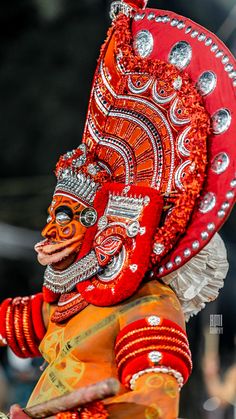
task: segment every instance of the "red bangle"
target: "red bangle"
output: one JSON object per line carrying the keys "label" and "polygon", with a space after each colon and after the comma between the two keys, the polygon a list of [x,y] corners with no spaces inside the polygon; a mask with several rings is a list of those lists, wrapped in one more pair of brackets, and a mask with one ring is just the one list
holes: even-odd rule
{"label": "red bangle", "polygon": [[38,344],[34,331],[31,316],[31,301],[30,297],[26,297],[22,299],[22,304],[23,308],[22,310],[22,314],[23,322],[22,320],[23,329],[23,333],[25,338],[31,354],[30,357],[34,357],[41,356],[41,354],[38,349]]}
{"label": "red bangle", "polygon": [[0,334],[2,338],[2,339],[6,340],[6,315],[7,309],[9,305],[12,301],[12,298],[8,298],[3,301],[0,306]]}
{"label": "red bangle", "polygon": [[181,349],[185,351],[185,353],[191,357],[191,352],[190,354],[189,346],[185,344],[187,343],[181,341],[181,340],[174,337],[168,336],[167,335],[161,336],[158,334],[149,336],[147,335],[131,341],[122,347],[121,347],[119,351],[116,355],[116,360],[118,364],[122,358],[127,355],[131,352],[137,350],[141,348],[145,348],[146,345],[152,346],[154,345],[158,346],[163,345],[171,345],[180,347]]}
{"label": "red bangle", "polygon": [[[187,353],[185,351],[178,347],[169,345],[153,345],[151,346],[143,347],[132,352],[130,352],[125,356],[122,358],[118,364],[118,369],[124,368],[127,364],[138,356],[144,355],[147,354],[147,356],[151,353],[157,352],[158,353],[167,352],[167,353],[175,355],[182,359],[186,364],[190,372],[192,368],[192,364],[191,359]],[[153,362],[153,366],[159,364],[159,360],[158,362]]]}
{"label": "red bangle", "polygon": [[122,329],[119,333],[116,340],[115,349],[116,354],[119,350],[121,344],[123,346],[129,342],[131,338],[134,339],[143,335],[152,335],[167,334],[175,337],[181,339],[188,346],[188,341],[187,336],[185,332],[179,325],[168,319],[164,319],[160,317],[153,315],[154,316],[149,316],[143,319],[138,320],[131,323]]}
{"label": "red bangle", "polygon": [[[119,370],[119,374],[121,382],[126,386],[129,386],[129,382],[133,375],[143,370],[150,368],[155,368],[154,363],[150,359],[147,354],[136,357],[129,362],[122,370]],[[185,384],[190,374],[189,371],[184,361],[177,356],[173,354],[165,353],[165,351],[161,352],[162,357],[157,365],[158,367],[162,366],[164,367],[173,369],[179,372],[182,376]]]}
{"label": "red bangle", "polygon": [[31,357],[31,352],[27,344],[23,331],[23,316],[22,309],[23,309],[20,296],[18,297],[13,300],[12,304],[14,307],[14,315],[13,319],[14,323],[14,328],[16,340],[18,344],[19,348],[21,348],[22,352],[23,353],[25,358]]}
{"label": "red bangle", "polygon": [[39,343],[41,342],[46,332],[46,329],[43,320],[42,310],[43,300],[43,296],[42,292],[32,296],[31,299],[31,309],[32,321],[36,337]]}
{"label": "red bangle", "polygon": [[6,313],[6,336],[7,342],[12,351],[19,357],[22,358],[24,358],[24,354],[19,346],[17,341],[16,339],[14,327],[14,306],[10,304],[11,305],[8,305]]}

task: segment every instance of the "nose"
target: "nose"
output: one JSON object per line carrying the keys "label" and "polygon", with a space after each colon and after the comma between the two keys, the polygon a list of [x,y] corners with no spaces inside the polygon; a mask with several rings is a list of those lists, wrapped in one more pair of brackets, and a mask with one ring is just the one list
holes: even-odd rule
{"label": "nose", "polygon": [[47,239],[56,239],[57,235],[57,229],[55,225],[51,222],[47,224],[42,231],[42,236]]}

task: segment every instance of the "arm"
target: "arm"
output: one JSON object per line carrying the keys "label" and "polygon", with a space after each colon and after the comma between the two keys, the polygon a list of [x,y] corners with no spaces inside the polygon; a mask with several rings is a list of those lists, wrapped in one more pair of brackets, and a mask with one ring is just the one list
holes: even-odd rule
{"label": "arm", "polygon": [[127,419],[132,417],[139,418],[149,418],[172,419],[176,419],[178,416],[179,402],[179,387],[176,379],[170,375],[161,373],[156,373],[152,372],[141,376],[136,382],[133,390],[116,398],[115,404],[106,405],[109,414],[109,418],[116,419],[120,418]]}
{"label": "arm", "polygon": [[41,356],[38,347],[46,331],[47,315],[45,303],[43,301],[43,297],[41,293],[28,297],[18,297],[13,299],[9,298],[3,301],[0,307],[0,346],[4,346],[8,345],[16,355],[22,358],[34,357]]}
{"label": "arm", "polygon": [[120,417],[128,419],[134,415],[138,418],[156,417],[166,419],[178,418],[179,392],[182,386],[187,380],[192,368],[191,356],[185,331],[182,311],[175,295],[168,287],[157,283],[153,286],[148,284],[150,294],[135,300],[133,309],[129,310],[123,307],[120,316],[120,328],[115,345],[115,355],[119,378],[124,387],[125,393],[104,402],[111,418],[116,419]]}

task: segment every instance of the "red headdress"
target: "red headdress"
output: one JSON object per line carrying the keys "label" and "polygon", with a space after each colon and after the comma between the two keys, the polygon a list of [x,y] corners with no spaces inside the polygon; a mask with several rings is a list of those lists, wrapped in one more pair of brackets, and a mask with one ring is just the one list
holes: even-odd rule
{"label": "red headdress", "polygon": [[[235,133],[236,61],[225,46],[215,35],[188,19],[171,12],[145,8],[146,1],[119,1],[112,2],[111,11],[113,23],[100,55],[91,94],[83,141],[96,158],[110,173],[114,184],[121,184],[119,193],[123,196],[122,187],[147,188],[160,197],[161,221],[159,211],[155,216],[159,219],[151,226],[153,238],[148,265],[146,261],[144,270],[154,272],[156,276],[163,277],[178,269],[204,248],[226,219],[233,205],[236,185],[235,172],[236,150],[234,146]],[[112,304],[131,295],[138,286],[140,279],[125,293],[115,292],[118,281],[116,276],[111,282],[107,281],[108,296],[101,303],[98,290],[104,293],[104,285],[96,278],[80,283],[77,287],[87,300],[95,304]],[[110,192],[115,193],[114,188],[110,187]]]}

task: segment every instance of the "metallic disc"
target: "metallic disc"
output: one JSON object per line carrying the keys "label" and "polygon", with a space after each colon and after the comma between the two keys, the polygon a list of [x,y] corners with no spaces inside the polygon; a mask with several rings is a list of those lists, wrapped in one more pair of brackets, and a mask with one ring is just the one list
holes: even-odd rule
{"label": "metallic disc", "polygon": [[185,69],[189,64],[192,58],[192,49],[190,45],[190,44],[185,41],[180,41],[174,45],[169,55],[169,62],[175,66],[179,69]]}
{"label": "metallic disc", "polygon": [[212,210],[214,207],[216,203],[216,197],[214,193],[210,192],[209,192],[205,194],[205,195],[202,199],[200,203],[199,210],[200,212],[205,213],[206,213]]}
{"label": "metallic disc", "polygon": [[199,92],[202,96],[205,96],[211,93],[215,89],[217,82],[217,77],[215,73],[211,71],[205,71],[200,76],[196,86]]}
{"label": "metallic disc", "polygon": [[211,166],[212,171],[216,173],[216,174],[220,174],[222,173],[228,168],[230,161],[228,154],[224,152],[220,152],[222,153],[217,154],[213,159]]}
{"label": "metallic disc", "polygon": [[90,209],[89,207],[84,209],[83,209],[80,215],[80,221],[82,225],[86,227],[90,227],[94,225],[96,223],[97,219],[97,213],[95,209],[91,207]]}
{"label": "metallic disc", "polygon": [[232,119],[230,111],[228,109],[222,108],[223,109],[219,109],[212,117],[212,121],[213,133],[216,134],[221,134],[227,131],[231,123],[231,119]]}
{"label": "metallic disc", "polygon": [[134,41],[134,49],[137,54],[141,56],[140,57],[144,58],[148,57],[151,53],[153,49],[154,43],[153,37],[151,33],[147,30],[140,30],[136,35]]}

